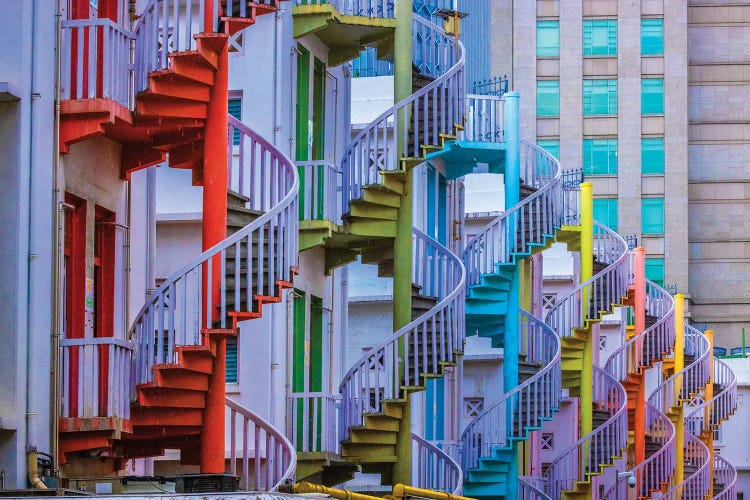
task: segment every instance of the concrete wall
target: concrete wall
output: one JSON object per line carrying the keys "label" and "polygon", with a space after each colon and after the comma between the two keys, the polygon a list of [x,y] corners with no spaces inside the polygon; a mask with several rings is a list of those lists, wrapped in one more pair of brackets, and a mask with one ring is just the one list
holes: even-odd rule
{"label": "concrete wall", "polygon": [[3,305],[0,330],[3,348],[0,352],[0,378],[4,382],[0,393],[0,469],[5,470],[5,488],[25,487],[27,483],[25,461],[27,434],[27,414],[34,414],[30,442],[41,451],[50,452],[50,370],[52,254],[51,244],[53,204],[52,193],[54,82],[55,2],[50,0],[4,2],[0,8],[0,40],[4,49],[0,55],[0,82],[7,82],[11,94],[4,93],[0,99],[0,211],[3,223],[0,227],[0,301]]}
{"label": "concrete wall", "polygon": [[717,345],[732,347],[740,345],[740,329],[750,323],[750,248],[747,221],[750,216],[750,174],[745,163],[750,154],[747,144],[750,129],[747,122],[748,112],[745,98],[750,92],[750,85],[745,74],[750,62],[750,55],[747,51],[749,5],[745,2],[709,2],[689,1],[688,5],[689,111],[689,187],[690,209],[689,253],[690,269],[689,278],[693,320],[715,330]]}

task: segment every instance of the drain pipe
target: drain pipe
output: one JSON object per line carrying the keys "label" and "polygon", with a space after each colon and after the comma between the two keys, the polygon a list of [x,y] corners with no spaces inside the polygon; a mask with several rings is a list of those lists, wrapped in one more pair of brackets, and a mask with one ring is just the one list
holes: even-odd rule
{"label": "drain pipe", "polygon": [[32,431],[35,427],[35,422],[37,415],[35,412],[27,412],[27,476],[30,484],[33,489],[48,489],[41,478],[38,469],[38,455],[35,442],[35,437]]}
{"label": "drain pipe", "polygon": [[283,30],[280,28],[280,24],[283,22],[284,10],[280,7],[276,12],[275,16],[274,33],[274,63],[275,61],[273,80],[273,145],[279,147],[279,136],[281,129],[279,122],[279,118],[281,105],[281,95],[278,84],[282,79],[281,70],[282,72],[281,47],[281,35]]}
{"label": "drain pipe", "polygon": [[[63,230],[64,226],[64,211],[68,208],[73,208],[66,205],[62,197],[60,151],[60,115],[62,60],[61,50],[62,46],[62,9],[61,0],[57,0],[55,14],[55,41],[54,102],[53,140],[53,164],[52,168],[53,182],[52,189],[53,245],[52,300],[51,363],[51,393],[50,400],[51,414],[50,425],[52,473],[56,476],[59,465],[58,461],[59,449],[59,413],[60,383],[58,370],[60,343],[63,326],[61,314],[63,301],[62,285],[63,281],[62,277],[64,244]],[[36,456],[33,460],[34,469],[38,476]],[[32,469],[29,465],[29,476],[30,482]],[[36,486],[33,480],[31,485]]]}

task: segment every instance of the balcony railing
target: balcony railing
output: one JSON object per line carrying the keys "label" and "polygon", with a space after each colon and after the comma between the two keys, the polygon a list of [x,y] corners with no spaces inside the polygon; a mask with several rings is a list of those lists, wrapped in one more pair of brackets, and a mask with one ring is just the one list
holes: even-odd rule
{"label": "balcony railing", "polygon": [[130,419],[130,398],[131,384],[132,346],[129,342],[116,338],[100,338],[61,339],[61,367],[63,384],[62,391],[62,405],[60,417],[67,418],[119,417],[125,419]]}
{"label": "balcony railing", "polygon": [[466,99],[466,114],[465,129],[461,138],[467,141],[491,142],[498,143],[503,142],[503,131],[504,101],[500,96],[488,95],[467,94]]}
{"label": "balcony railing", "polygon": [[354,16],[359,16],[371,18],[394,18],[394,4],[393,0],[295,0],[295,6],[325,5],[330,3],[340,14]]}
{"label": "balcony railing", "polygon": [[111,99],[127,108],[132,110],[132,80],[133,66],[130,62],[131,42],[134,38],[133,34],[108,18],[68,20],[62,21],[62,82],[64,100],[72,100],[102,98]]}
{"label": "balcony railing", "polygon": [[322,161],[305,161],[296,163],[298,169],[300,181],[300,220],[328,220],[334,222],[339,222],[341,218],[339,187],[341,183],[341,172],[335,165]]}
{"label": "balcony railing", "polygon": [[291,393],[287,399],[287,428],[286,435],[298,452],[320,452],[339,453],[340,443],[340,422],[341,396],[318,392]]}

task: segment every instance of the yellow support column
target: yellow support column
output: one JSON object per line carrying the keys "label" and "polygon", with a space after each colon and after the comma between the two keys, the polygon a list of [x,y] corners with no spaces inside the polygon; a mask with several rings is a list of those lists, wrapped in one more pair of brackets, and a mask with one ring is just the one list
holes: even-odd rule
{"label": "yellow support column", "polygon": [[[674,383],[675,401],[679,403],[679,407],[677,419],[677,424],[675,427],[676,467],[674,480],[676,484],[680,484],[684,479],[684,444],[685,440],[684,415],[684,408],[680,400],[683,383],[682,376],[678,376]],[[678,373],[684,369],[684,294],[676,294],[674,298],[675,300],[675,309],[674,313],[676,337],[674,351],[674,373]]]}
{"label": "yellow support column", "polygon": [[[710,425],[712,416],[712,404],[707,404],[705,408],[705,416],[706,428],[703,433],[702,440],[709,450],[709,493],[708,498],[713,498],[713,484],[714,476],[713,465],[714,457],[713,434],[713,429]],[[709,342],[709,367],[710,379],[706,386],[705,395],[705,401],[711,400],[714,396],[714,356],[713,352],[714,344],[714,331],[709,329],[704,332]]]}
{"label": "yellow support column", "polygon": [[[581,191],[580,198],[581,245],[580,250],[580,282],[582,283],[592,278],[593,270],[593,186],[591,182],[583,182],[580,187]],[[582,369],[581,373],[579,439],[592,431],[593,409],[593,363],[594,347],[590,332],[582,354]],[[590,288],[584,288],[581,295],[581,306],[586,314],[590,307]],[[586,498],[591,498],[593,494],[589,486],[586,493]],[[588,453],[589,449],[583,452]]]}

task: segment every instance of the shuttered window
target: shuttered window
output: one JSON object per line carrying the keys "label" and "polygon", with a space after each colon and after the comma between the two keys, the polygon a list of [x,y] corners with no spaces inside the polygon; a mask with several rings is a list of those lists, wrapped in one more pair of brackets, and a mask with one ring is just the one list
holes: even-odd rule
{"label": "shuttered window", "polygon": [[[228,103],[228,111],[230,115],[239,120],[243,119],[242,118],[241,114],[242,108],[242,100],[239,96],[234,98],[229,98]],[[240,131],[236,129],[234,130],[233,145],[239,145],[240,141]]]}
{"label": "shuttered window", "polygon": [[226,339],[226,374],[225,379],[226,383],[238,383],[238,340],[237,336],[231,336]]}

